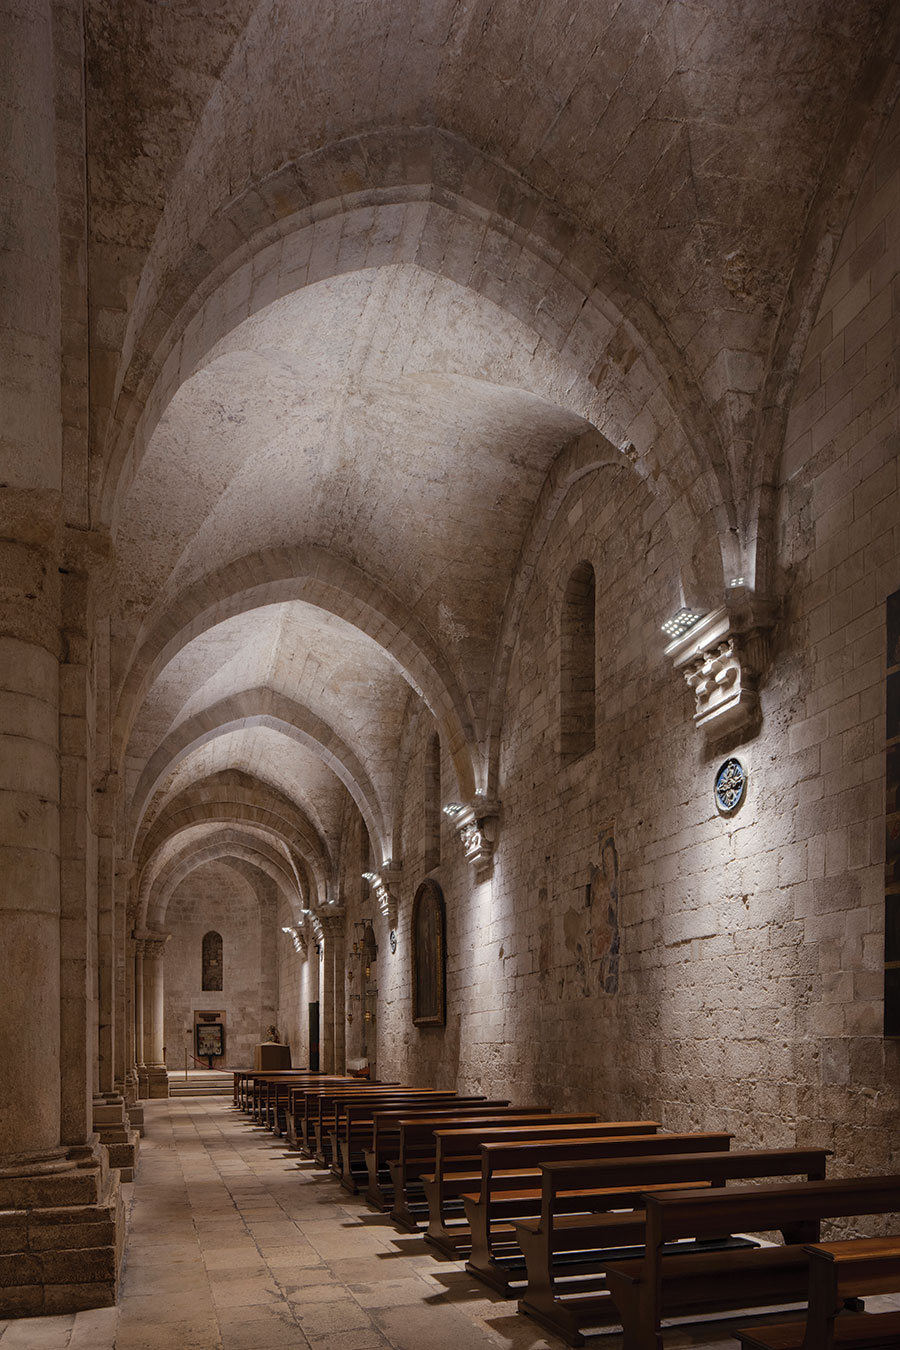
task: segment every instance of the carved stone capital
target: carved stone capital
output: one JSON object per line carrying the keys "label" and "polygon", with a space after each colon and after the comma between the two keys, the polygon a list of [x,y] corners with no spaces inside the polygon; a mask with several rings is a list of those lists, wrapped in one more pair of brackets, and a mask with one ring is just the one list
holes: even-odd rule
{"label": "carved stone capital", "polygon": [[771,633],[775,619],[775,606],[757,597],[742,593],[730,603],[708,613],[685,634],[668,645],[665,650],[677,669],[681,669],[695,699],[694,723],[709,741],[757,730],[761,717],[759,687],[768,665]]}
{"label": "carved stone capital", "polygon": [[453,823],[461,843],[466,860],[472,864],[478,878],[489,871],[492,865],[494,849],[499,831],[500,803],[476,797],[475,801],[454,816]]}
{"label": "carved stone capital", "polygon": [[136,930],[134,934],[135,941],[140,943],[145,959],[156,960],[163,958],[165,946],[172,936],[170,933],[163,933],[144,930]]}
{"label": "carved stone capital", "polygon": [[322,932],[326,939],[333,942],[342,939],[345,933],[345,911],[330,907],[326,910],[318,912],[317,917]]}

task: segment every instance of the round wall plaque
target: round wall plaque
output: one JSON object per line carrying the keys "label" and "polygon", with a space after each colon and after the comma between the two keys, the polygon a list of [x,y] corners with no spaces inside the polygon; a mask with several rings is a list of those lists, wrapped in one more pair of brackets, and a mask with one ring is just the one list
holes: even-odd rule
{"label": "round wall plaque", "polygon": [[715,779],[714,794],[718,810],[723,814],[732,814],[740,805],[745,795],[747,782],[747,774],[741,762],[733,757],[728,759],[720,766]]}
{"label": "round wall plaque", "polygon": [[397,952],[397,938],[396,931],[392,929],[389,935],[389,943],[392,954]]}

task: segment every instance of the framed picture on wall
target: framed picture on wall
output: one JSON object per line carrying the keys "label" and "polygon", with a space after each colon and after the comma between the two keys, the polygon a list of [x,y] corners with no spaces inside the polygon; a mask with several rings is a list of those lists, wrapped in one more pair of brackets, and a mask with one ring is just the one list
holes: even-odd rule
{"label": "framed picture on wall", "polygon": [[220,1056],[224,1054],[224,1028],[221,1024],[207,1023],[197,1023],[195,1027],[196,1039],[196,1052],[198,1058],[213,1056]]}
{"label": "framed picture on wall", "polygon": [[413,999],[413,1023],[420,1027],[443,1027],[446,1023],[446,964],[445,941],[445,908],[441,887],[434,880],[425,880],[415,894],[412,917]]}

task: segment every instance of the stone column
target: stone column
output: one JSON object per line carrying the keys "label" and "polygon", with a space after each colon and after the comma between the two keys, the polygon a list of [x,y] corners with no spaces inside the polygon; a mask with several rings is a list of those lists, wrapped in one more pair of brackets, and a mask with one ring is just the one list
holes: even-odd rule
{"label": "stone column", "polygon": [[144,1053],[148,1082],[148,1094],[150,1098],[168,1097],[168,1079],[164,1056],[164,949],[171,934],[152,934],[145,937],[143,966],[144,980]]}
{"label": "stone column", "polygon": [[344,913],[331,911],[318,916],[323,935],[323,958],[320,1000],[320,1021],[321,1027],[324,1071],[338,1073],[344,1071],[344,1023],[345,1009],[344,986]]}
{"label": "stone column", "polygon": [[144,1054],[145,1037],[144,1026],[144,959],[145,941],[137,937],[134,941],[134,977],[133,982],[135,1069],[138,1086],[138,1099],[146,1099],[149,1095],[148,1077]]}
{"label": "stone column", "polygon": [[319,1017],[320,1039],[320,1070],[325,1073],[334,1073],[334,1048],[333,963],[331,959],[331,941],[323,921],[319,959]]}
{"label": "stone column", "polygon": [[[61,863],[61,802],[70,786],[60,773],[62,696],[61,582],[66,575],[62,539],[62,409],[57,110],[64,69],[81,78],[84,54],[63,52],[57,69],[54,20],[65,8],[45,0],[0,0],[0,26],[4,47],[4,134],[0,138],[0,178],[4,185],[4,247],[0,255],[0,549],[0,925],[4,992],[0,1009],[0,1210],[4,1211],[0,1273],[0,1319],[67,1312],[114,1302],[124,1224],[118,1172],[110,1172],[89,1120],[93,1084],[82,1076],[80,1129],[63,1128],[61,1089],[65,1022],[60,967],[84,940],[84,930],[63,926],[68,876]],[[85,980],[77,1010],[83,1026],[89,999]],[[82,829],[83,813],[66,818],[65,828]],[[76,122],[84,122],[77,88],[72,103]],[[81,23],[71,26],[78,43]]]}
{"label": "stone column", "polygon": [[342,915],[333,920],[332,952],[334,976],[334,1059],[336,1073],[344,1073],[346,1069],[345,1041],[346,1033],[346,990],[345,919]]}

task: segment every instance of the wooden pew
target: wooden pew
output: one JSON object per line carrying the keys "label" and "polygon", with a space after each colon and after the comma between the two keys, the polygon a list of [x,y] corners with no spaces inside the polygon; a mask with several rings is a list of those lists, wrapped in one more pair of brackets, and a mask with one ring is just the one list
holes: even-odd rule
{"label": "wooden pew", "polygon": [[734,1335],[747,1350],[870,1350],[900,1343],[900,1311],[844,1314],[844,1307],[864,1296],[900,1291],[900,1236],[874,1237],[808,1245],[804,1249],[809,1260],[808,1310],[805,1320],[737,1330]]}
{"label": "wooden pew", "polygon": [[349,1190],[354,1187],[352,1167],[353,1157],[361,1159],[363,1145],[371,1140],[374,1113],[380,1104],[387,1110],[392,1106],[402,1107],[408,1102],[412,1104],[448,1106],[458,1102],[465,1104],[484,1103],[484,1097],[460,1098],[452,1091],[422,1090],[410,1089],[402,1092],[375,1093],[365,1098],[336,1098],[332,1128],[329,1132],[332,1171]]}
{"label": "wooden pew", "polygon": [[[403,1127],[400,1157],[389,1165],[394,1195],[390,1216],[394,1223],[408,1231],[416,1233],[428,1227],[430,1207],[425,1188],[434,1177],[439,1155],[438,1133],[454,1136],[443,1147],[445,1153],[452,1150],[456,1136],[465,1136],[467,1160],[478,1159],[478,1149],[483,1139],[507,1136],[505,1132],[533,1129],[539,1134],[561,1125],[585,1126],[596,1123],[596,1116],[588,1113],[562,1113],[546,1112],[538,1114],[528,1110],[520,1115],[505,1115],[500,1119],[476,1118],[441,1126],[433,1122]],[[462,1212],[461,1202],[457,1202],[455,1208]]]}
{"label": "wooden pew", "polygon": [[[366,1101],[342,1104],[338,1114],[337,1127],[337,1150],[333,1147],[333,1156],[339,1154],[341,1166],[340,1174],[342,1187],[353,1195],[367,1179],[366,1152],[371,1150],[375,1127],[375,1116],[388,1113],[394,1105],[402,1112],[407,1104],[402,1101],[377,1103]],[[426,1115],[432,1110],[445,1113],[462,1112],[482,1113],[493,1108],[506,1109],[509,1100],[489,1101],[483,1097],[447,1097],[447,1102],[422,1103]]]}
{"label": "wooden pew", "polygon": [[[551,1161],[543,1166],[539,1216],[514,1222],[515,1235],[526,1259],[528,1284],[518,1308],[573,1345],[582,1344],[582,1327],[616,1322],[617,1306],[610,1297],[605,1274],[616,1248],[638,1246],[644,1241],[646,1195],[684,1186],[724,1188],[727,1181],[804,1175],[809,1180],[823,1179],[829,1150],[800,1148],[703,1152],[694,1148],[668,1156],[646,1155],[617,1160]],[[597,1193],[605,1187],[618,1188],[612,1204]],[[574,1286],[564,1284],[565,1277],[577,1277],[576,1298],[569,1298]],[[577,1196],[585,1198],[579,1211]],[[484,1263],[489,1274],[495,1268]]]}
{"label": "wooden pew", "polygon": [[364,1196],[368,1203],[382,1212],[391,1210],[394,1202],[396,1176],[402,1177],[402,1190],[412,1182],[418,1183],[419,1173],[434,1166],[434,1130],[477,1121],[488,1124],[523,1123],[552,1115],[548,1107],[522,1107],[485,1102],[478,1107],[456,1107],[450,1112],[438,1107],[431,1109],[378,1111],[374,1116],[371,1145],[364,1153],[368,1176],[368,1185]]}
{"label": "wooden pew", "polygon": [[[658,1126],[656,1121],[619,1122],[579,1120],[578,1116],[563,1115],[543,1122],[491,1128],[488,1132],[477,1127],[435,1131],[435,1163],[433,1172],[420,1176],[429,1210],[425,1238],[445,1255],[457,1256],[470,1247],[471,1237],[460,1197],[480,1180],[481,1146],[487,1143],[554,1143],[594,1141],[613,1138],[653,1137]],[[520,1177],[509,1180],[511,1188],[519,1184]]]}
{"label": "wooden pew", "polygon": [[[353,1088],[340,1087],[315,1093],[312,1098],[315,1108],[311,1143],[314,1142],[314,1155],[320,1166],[329,1166],[331,1159],[331,1132],[334,1126],[336,1104],[341,1100],[362,1100],[384,1092],[382,1086],[373,1084],[361,1087],[358,1083]],[[446,1094],[437,1090],[423,1090],[397,1085],[392,1088],[394,1100],[401,1101],[406,1098],[411,1101],[446,1100]]]}
{"label": "wooden pew", "polygon": [[297,1074],[293,1071],[285,1071],[284,1077],[268,1077],[261,1086],[260,1122],[279,1138],[283,1132],[282,1121],[289,1105],[291,1089],[296,1086],[316,1086],[324,1087],[332,1084],[341,1085],[351,1082],[346,1077],[335,1075],[321,1075]]}
{"label": "wooden pew", "polygon": [[247,1074],[248,1084],[247,1109],[255,1123],[262,1124],[267,1123],[267,1118],[270,1084],[281,1081],[299,1084],[325,1079],[335,1081],[335,1076],[310,1075],[308,1072],[291,1070],[253,1071]]}
{"label": "wooden pew", "polygon": [[[553,1250],[554,1223],[558,1214],[595,1213],[606,1208],[592,1193],[598,1190],[605,1194],[609,1187],[624,1186],[632,1193],[643,1175],[652,1186],[705,1181],[704,1161],[726,1159],[732,1136],[700,1132],[607,1140],[600,1143],[578,1141],[564,1147],[540,1143],[486,1144],[482,1147],[482,1166],[479,1190],[461,1196],[471,1231],[472,1248],[467,1270],[508,1298],[526,1279],[526,1261],[513,1224],[529,1223],[528,1232],[539,1236],[532,1244],[540,1270],[542,1249],[546,1248],[548,1265],[557,1255]],[[607,1173],[622,1180],[606,1180]],[[618,1208],[631,1204],[626,1198]]]}
{"label": "wooden pew", "polygon": [[[294,1118],[294,1130],[298,1145],[305,1154],[314,1155],[317,1148],[315,1128],[319,1117],[319,1096],[327,1092],[329,1085],[296,1086],[292,1089],[290,1109]],[[349,1092],[364,1094],[372,1090],[382,1089],[388,1086],[400,1089],[401,1084],[386,1084],[344,1080],[331,1085],[333,1090],[345,1089]]]}
{"label": "wooden pew", "polygon": [[[818,1243],[820,1220],[900,1212],[900,1174],[707,1190],[701,1194],[644,1195],[646,1219],[645,1252],[640,1260],[603,1262],[607,1283],[624,1329],[623,1350],[662,1350],[661,1319],[783,1303],[804,1302],[807,1294],[809,1258],[804,1244]],[[711,1252],[696,1248],[687,1254],[665,1252],[665,1244],[682,1239],[716,1240],[726,1233],[766,1232],[780,1230],[786,1245]]]}

